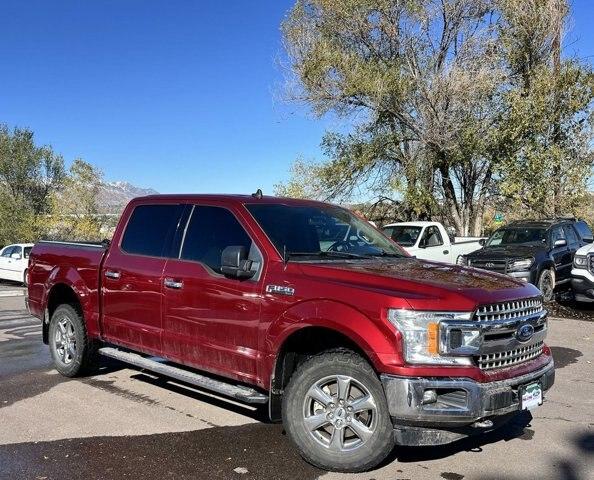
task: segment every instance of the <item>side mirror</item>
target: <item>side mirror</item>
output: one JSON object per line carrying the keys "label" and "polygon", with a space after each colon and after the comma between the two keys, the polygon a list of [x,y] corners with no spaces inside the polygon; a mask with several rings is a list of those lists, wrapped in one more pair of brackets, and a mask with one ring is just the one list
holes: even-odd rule
{"label": "side mirror", "polygon": [[585,242],[583,243],[589,244],[593,243],[594,239],[591,237],[584,237],[582,240]]}
{"label": "side mirror", "polygon": [[485,246],[486,244],[486,239],[482,238],[478,240],[480,241],[478,242],[480,246]]}
{"label": "side mirror", "polygon": [[12,255],[11,253],[11,258],[16,260],[20,260],[21,259],[21,255],[18,253],[13,253]]}
{"label": "side mirror", "polygon": [[426,247],[426,239],[424,238],[422,238],[419,242],[418,248],[425,249]]}
{"label": "side mirror", "polygon": [[247,279],[254,276],[255,272],[251,271],[252,261],[248,260],[248,254],[247,249],[243,246],[229,246],[222,251],[221,258],[221,272],[227,277],[239,279]]}
{"label": "side mirror", "polygon": [[554,242],[554,247],[560,247],[565,246],[567,245],[567,241],[564,239],[559,239]]}

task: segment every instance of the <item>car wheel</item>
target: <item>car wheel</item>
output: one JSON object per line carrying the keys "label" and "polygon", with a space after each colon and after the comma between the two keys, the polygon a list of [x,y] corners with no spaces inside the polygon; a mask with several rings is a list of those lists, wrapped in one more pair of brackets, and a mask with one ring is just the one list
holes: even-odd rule
{"label": "car wheel", "polygon": [[393,429],[383,388],[374,370],[361,356],[349,351],[335,351],[320,354],[310,358],[300,365],[291,378],[283,397],[283,422],[288,435],[306,461],[322,469],[344,472],[361,472],[374,467],[384,460],[394,447]]}
{"label": "car wheel", "polygon": [[88,338],[83,317],[79,310],[70,305],[60,305],[54,312],[50,320],[48,340],[51,354],[56,370],[64,376],[73,377],[86,373],[94,367],[97,354],[95,344]]}
{"label": "car wheel", "polygon": [[554,299],[555,277],[554,271],[551,269],[546,269],[541,272],[537,285],[541,292],[545,302],[549,302]]}
{"label": "car wheel", "polygon": [[23,275],[23,284],[26,288],[28,286],[27,277],[28,269],[25,269]]}

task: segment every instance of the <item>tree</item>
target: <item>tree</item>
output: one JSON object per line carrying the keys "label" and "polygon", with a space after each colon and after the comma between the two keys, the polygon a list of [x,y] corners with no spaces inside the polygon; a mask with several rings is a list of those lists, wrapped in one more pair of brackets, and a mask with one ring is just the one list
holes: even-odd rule
{"label": "tree", "polygon": [[105,228],[109,218],[102,214],[98,202],[98,197],[102,183],[102,172],[95,167],[81,159],[76,159],[71,166],[63,184],[63,188],[52,196],[52,206],[48,221],[47,230],[49,235],[54,238],[65,239],[73,239],[91,241],[100,241],[105,235]]}
{"label": "tree", "polygon": [[[295,80],[294,97],[312,107],[317,116],[331,113],[352,120],[353,128],[348,134],[328,132],[321,143],[328,161],[314,164],[311,169],[296,168],[288,186],[295,191],[301,184],[325,199],[349,200],[360,188],[367,193],[399,196],[419,218],[440,214],[448,218],[461,234],[480,234],[484,210],[494,195],[517,196],[522,194],[511,186],[534,180],[517,167],[527,160],[530,144],[539,146],[539,162],[552,162],[551,158],[565,158],[589,144],[589,110],[592,98],[586,87],[589,68],[579,66],[580,76],[568,74],[570,62],[552,61],[560,50],[560,26],[565,0],[431,0],[413,1],[381,0],[298,0],[283,24],[284,39]],[[530,131],[530,103],[536,96],[566,109],[565,114],[558,108],[543,110],[538,125],[556,125],[551,139],[542,142],[543,129]],[[561,87],[581,93],[580,102],[564,101],[556,94]],[[558,187],[555,203],[561,194],[576,199],[576,193]],[[579,168],[571,179],[584,172]],[[552,171],[565,172],[563,166]],[[552,144],[559,150],[553,155]]]}
{"label": "tree", "polygon": [[6,126],[0,125],[0,244],[5,244],[17,241],[31,241],[37,239],[43,227],[39,220],[41,215],[48,212],[50,207],[50,197],[61,185],[64,178],[64,169],[62,157],[55,154],[50,147],[45,146],[39,147],[34,144],[34,134],[30,130],[17,128],[11,130]]}

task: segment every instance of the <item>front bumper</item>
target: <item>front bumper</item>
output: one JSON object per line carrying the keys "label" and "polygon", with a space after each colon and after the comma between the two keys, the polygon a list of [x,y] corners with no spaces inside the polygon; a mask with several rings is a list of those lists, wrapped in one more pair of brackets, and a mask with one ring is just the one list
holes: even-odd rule
{"label": "front bumper", "polygon": [[[494,427],[520,410],[519,388],[530,383],[539,382],[544,392],[553,385],[555,376],[553,359],[546,366],[528,374],[496,382],[482,383],[466,378],[441,378],[401,377],[390,375],[381,376],[388,403],[388,408],[394,424],[396,440],[400,445],[433,445],[447,443],[484,431],[482,427]],[[426,390],[435,390],[437,394],[437,401],[432,403],[423,403],[423,396]]]}
{"label": "front bumper", "polygon": [[577,275],[572,272],[571,284],[576,300],[586,302],[594,302],[594,281],[586,277],[579,275]]}

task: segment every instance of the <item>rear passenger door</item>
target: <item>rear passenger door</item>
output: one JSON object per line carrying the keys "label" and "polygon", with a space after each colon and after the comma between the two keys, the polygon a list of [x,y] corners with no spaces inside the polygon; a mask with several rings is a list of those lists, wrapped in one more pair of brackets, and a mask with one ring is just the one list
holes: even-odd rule
{"label": "rear passenger door", "polygon": [[580,240],[575,230],[572,225],[568,224],[564,224],[563,228],[567,243],[567,248],[569,256],[567,259],[569,262],[563,280],[569,280],[570,278],[572,265],[574,256],[577,250],[580,248],[581,244]]}
{"label": "rear passenger door", "polygon": [[132,207],[129,219],[119,240],[110,247],[102,269],[102,333],[108,341],[147,353],[160,355],[162,348],[162,332],[163,272],[167,258],[171,253],[176,232],[185,206],[177,204],[140,204]]}
{"label": "rear passenger door", "polygon": [[[263,258],[260,250],[238,218],[237,213],[224,206],[223,205],[196,205],[192,208],[177,257],[168,261],[164,273],[163,356],[172,360],[240,380],[251,382],[257,379],[257,361],[260,355],[258,329],[261,303]],[[249,253],[249,258],[257,263],[258,272],[253,278],[246,280],[228,278],[221,274],[221,253],[227,246],[244,246]]]}

